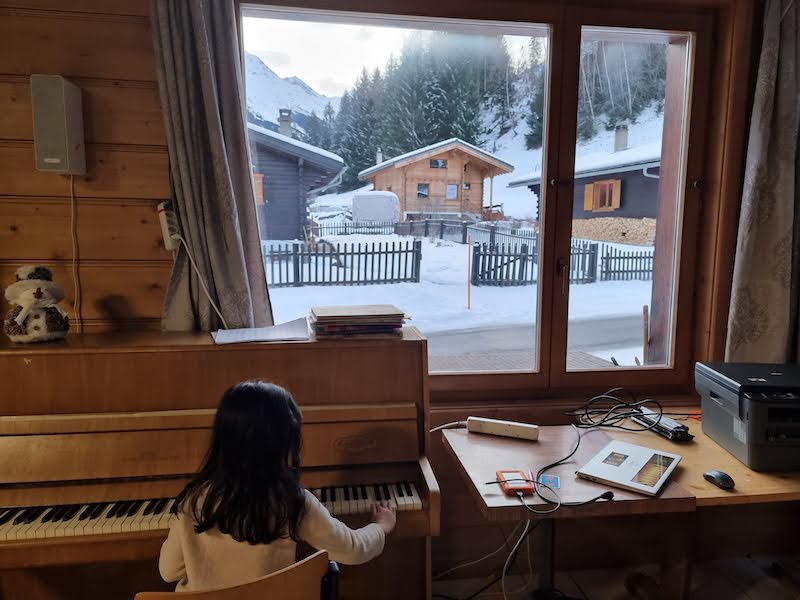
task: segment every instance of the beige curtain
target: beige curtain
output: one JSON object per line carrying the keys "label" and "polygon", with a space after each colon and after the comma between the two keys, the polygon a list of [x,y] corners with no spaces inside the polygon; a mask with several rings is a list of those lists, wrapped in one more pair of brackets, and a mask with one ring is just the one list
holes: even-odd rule
{"label": "beige curtain", "polygon": [[726,360],[740,362],[797,362],[800,357],[798,353],[798,309],[800,305],[800,272],[798,268],[800,253],[800,196],[798,192],[798,129],[800,125],[800,54],[798,19],[800,14],[795,0],[766,0],[763,39],[749,136],[745,177],[734,270],[733,289],[728,324]]}
{"label": "beige curtain", "polygon": [[[173,202],[186,243],[214,302],[230,328],[266,326],[273,323],[261,253],[249,158],[240,49],[238,43],[238,19],[234,0],[151,0],[152,27],[160,96],[167,136],[173,192]],[[182,246],[177,255],[162,314],[162,329],[167,330],[215,330],[222,325],[191,266],[186,250]]]}

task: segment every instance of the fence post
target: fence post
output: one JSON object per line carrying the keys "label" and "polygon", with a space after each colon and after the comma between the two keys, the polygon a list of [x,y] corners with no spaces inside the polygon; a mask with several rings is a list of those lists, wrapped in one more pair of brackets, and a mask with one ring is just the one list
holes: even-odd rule
{"label": "fence post", "polygon": [[472,285],[480,285],[479,279],[479,275],[482,265],[479,264],[481,260],[480,243],[474,241],[472,252],[473,252],[472,261],[472,270],[471,279]]}
{"label": "fence post", "polygon": [[597,281],[598,247],[598,243],[594,243],[589,245],[588,266],[588,276],[587,281],[592,283]]}
{"label": "fence post", "polygon": [[527,263],[528,253],[528,244],[524,243],[521,246],[521,250],[519,258],[518,279],[523,284],[526,280]]}
{"label": "fence post", "polygon": [[461,233],[462,237],[462,244],[466,244],[467,242],[468,231],[467,227],[467,223],[466,221],[462,221],[462,229]]}
{"label": "fence post", "polygon": [[429,219],[426,218],[424,221],[424,230],[423,237],[428,237],[429,233]]}
{"label": "fence post", "polygon": [[496,241],[497,225],[492,225],[489,229],[489,234],[490,236],[489,241],[489,245],[490,247],[495,245]]}
{"label": "fence post", "polygon": [[419,282],[420,280],[421,265],[422,251],[422,240],[414,240],[413,243],[413,273],[412,273],[414,282]]}
{"label": "fence post", "polygon": [[293,265],[293,286],[301,286],[302,284],[300,280],[300,261],[299,244],[295,243],[293,245],[292,259]]}
{"label": "fence post", "polygon": [[440,222],[440,232],[439,239],[443,239],[444,237],[445,223],[444,219],[441,219]]}

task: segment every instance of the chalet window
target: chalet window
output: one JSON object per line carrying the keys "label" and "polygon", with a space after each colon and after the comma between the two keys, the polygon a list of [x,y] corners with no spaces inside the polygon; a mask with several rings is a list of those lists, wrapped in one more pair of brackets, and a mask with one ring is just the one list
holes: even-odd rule
{"label": "chalet window", "polygon": [[621,207],[621,180],[617,179],[615,180],[604,180],[586,184],[584,188],[584,211],[591,212],[611,212]]}
{"label": "chalet window", "polygon": [[[305,316],[310,306],[334,300],[356,304],[396,302],[428,338],[431,390],[440,394],[488,396],[499,390],[517,398],[535,388],[593,388],[668,384],[676,388],[689,385],[694,333],[696,262],[691,253],[702,221],[696,211],[700,194],[685,181],[704,176],[704,128],[688,130],[687,123],[705,123],[711,85],[713,15],[678,7],[665,13],[641,10],[630,0],[631,12],[565,4],[558,10],[543,10],[538,2],[503,12],[503,23],[479,20],[482,0],[465,4],[457,20],[346,12],[344,0],[330,0],[331,11],[316,13],[291,0],[279,8],[243,4],[243,43],[250,59],[295,51],[295,40],[308,39],[308,27],[334,37],[353,25],[398,33],[396,39],[423,39],[406,60],[435,65],[451,56],[479,57],[491,45],[489,62],[456,60],[445,66],[464,81],[483,80],[483,65],[526,63],[498,73],[498,82],[514,77],[523,82],[512,113],[518,135],[500,141],[497,132],[476,135],[488,113],[479,101],[467,109],[468,129],[448,122],[447,106],[429,107],[436,95],[419,88],[419,104],[408,109],[436,120],[436,128],[422,134],[398,125],[374,131],[389,160],[373,147],[360,166],[331,164],[333,158],[366,151],[366,147],[331,150],[329,140],[341,135],[339,109],[356,116],[355,104],[333,102],[316,144],[288,144],[303,160],[302,175],[323,191],[314,198],[280,197],[271,188],[274,216],[349,217],[356,208],[405,220],[416,211],[424,223],[390,229],[405,244],[423,236],[418,281],[384,270],[363,285],[348,285],[356,267],[343,258],[324,282],[303,262],[302,283],[280,277],[282,263],[266,269],[277,321]],[[342,89],[317,90],[335,99],[354,91],[360,72],[330,60],[323,44],[309,56],[298,50],[297,77],[310,79],[323,62]],[[388,48],[378,84],[361,82],[379,96],[400,83],[403,43]],[[436,153],[447,155],[453,138],[478,154],[458,163],[454,179],[424,169],[448,169],[448,160],[424,158]],[[659,180],[626,178],[626,217],[620,212],[622,184],[616,173],[639,163],[661,168]],[[374,264],[393,268],[378,248],[394,242],[384,231],[369,232],[370,252],[375,248]],[[433,68],[419,86],[438,85],[432,92],[464,93]],[[364,241],[342,226],[319,236],[334,246]],[[277,144],[268,130],[250,123],[249,135]],[[447,222],[461,211],[477,222],[455,227]],[[375,196],[356,203],[356,195],[370,183]],[[575,173],[602,178],[581,188]],[[614,227],[602,227],[594,217],[615,217]],[[302,244],[302,233],[274,239]],[[258,111],[259,87],[246,100]],[[345,185],[325,188],[342,171]],[[296,169],[284,175],[290,183],[298,176]],[[263,119],[277,126],[272,116],[261,110]],[[550,66],[558,65],[558,77],[551,77]],[[630,136],[614,134],[627,128]],[[265,35],[270,28],[282,35]]]}

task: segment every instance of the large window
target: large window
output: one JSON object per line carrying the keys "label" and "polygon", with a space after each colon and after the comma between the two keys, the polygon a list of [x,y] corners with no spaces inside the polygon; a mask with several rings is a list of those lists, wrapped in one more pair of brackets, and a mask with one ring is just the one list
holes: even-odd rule
{"label": "large window", "polygon": [[[688,338],[679,306],[692,296],[692,281],[681,276],[687,240],[694,240],[684,199],[690,150],[690,120],[701,119],[699,104],[692,108],[700,16],[676,14],[632,27],[630,15],[573,9],[550,15],[551,23],[441,19],[249,6],[243,9],[247,104],[254,172],[270,202],[258,207],[265,262],[276,322],[306,315],[311,305],[386,303],[398,305],[428,338],[430,370],[445,389],[480,387],[513,389],[607,382],[677,382],[688,354]],[[558,77],[552,77],[550,64],[560,64]]]}

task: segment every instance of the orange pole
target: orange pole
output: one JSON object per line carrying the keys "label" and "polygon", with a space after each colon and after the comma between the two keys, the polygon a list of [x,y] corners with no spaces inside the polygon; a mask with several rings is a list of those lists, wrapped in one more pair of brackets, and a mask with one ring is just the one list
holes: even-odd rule
{"label": "orange pole", "polygon": [[467,262],[468,269],[467,270],[467,309],[471,311],[471,250],[472,246],[471,239],[471,234],[468,233],[467,238],[468,259]]}

